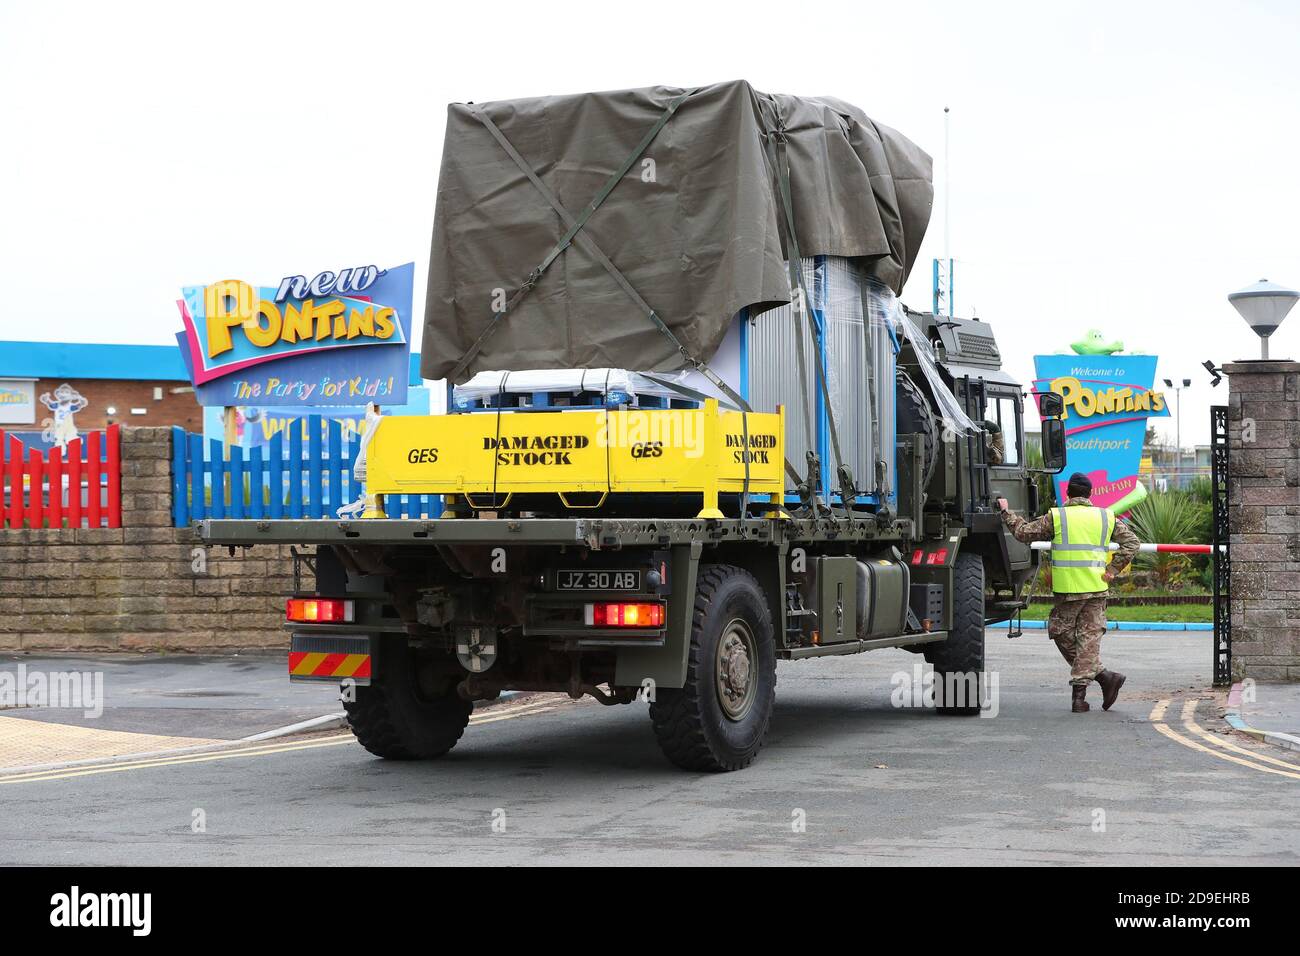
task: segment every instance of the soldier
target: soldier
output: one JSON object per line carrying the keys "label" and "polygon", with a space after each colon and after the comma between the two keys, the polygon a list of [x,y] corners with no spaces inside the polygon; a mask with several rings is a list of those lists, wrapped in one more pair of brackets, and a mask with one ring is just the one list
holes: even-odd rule
{"label": "soldier", "polygon": [[1005,460],[1005,441],[1000,426],[995,422],[986,419],[981,423],[985,433],[984,441],[986,449],[987,463],[991,465],[1002,465]]}
{"label": "soldier", "polygon": [[[1135,534],[1107,509],[1091,505],[1092,482],[1085,474],[1075,472],[1068,480],[1065,506],[1052,509],[1032,522],[1010,511],[1005,499],[997,500],[1006,526],[1017,540],[1027,544],[1034,541],[1051,541],[1052,587],[1058,599],[1049,616],[1047,631],[1071,668],[1072,713],[1088,712],[1087,687],[1094,678],[1103,690],[1102,710],[1109,710],[1126,678],[1123,674],[1102,668],[1099,645],[1107,627],[1106,602],[1109,582],[1130,563],[1140,544]],[[1119,548],[1107,568],[1108,546],[1113,538]]]}

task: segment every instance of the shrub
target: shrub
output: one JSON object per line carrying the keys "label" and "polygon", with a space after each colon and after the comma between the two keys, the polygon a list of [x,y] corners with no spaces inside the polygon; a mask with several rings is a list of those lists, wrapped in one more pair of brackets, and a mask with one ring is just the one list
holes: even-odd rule
{"label": "shrub", "polygon": [[[1150,495],[1129,513],[1128,524],[1141,540],[1148,543],[1208,543],[1212,528],[1212,513],[1209,504],[1200,502],[1190,492],[1171,491]],[[1150,568],[1155,583],[1162,588],[1171,588],[1196,569],[1189,555],[1165,553],[1139,554],[1138,561],[1142,566]]]}

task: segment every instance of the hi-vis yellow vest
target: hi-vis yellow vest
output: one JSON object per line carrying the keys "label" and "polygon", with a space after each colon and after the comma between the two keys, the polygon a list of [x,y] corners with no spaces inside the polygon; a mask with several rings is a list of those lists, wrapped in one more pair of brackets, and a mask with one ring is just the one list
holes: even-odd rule
{"label": "hi-vis yellow vest", "polygon": [[1054,531],[1051,553],[1053,591],[1057,593],[1083,593],[1105,591],[1109,588],[1102,577],[1109,559],[1108,547],[1115,520],[1109,508],[1072,506],[1054,509]]}

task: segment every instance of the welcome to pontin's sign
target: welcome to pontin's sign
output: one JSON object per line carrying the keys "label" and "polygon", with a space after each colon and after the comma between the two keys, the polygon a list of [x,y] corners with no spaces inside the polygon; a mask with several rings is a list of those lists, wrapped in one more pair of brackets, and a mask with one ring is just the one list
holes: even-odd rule
{"label": "welcome to pontin's sign", "polygon": [[1071,473],[1082,472],[1093,481],[1093,503],[1106,506],[1130,493],[1138,479],[1148,418],[1170,415],[1163,394],[1152,389],[1158,357],[1149,355],[1036,355],[1034,392],[1054,391],[1064,397],[1067,453],[1065,469],[1057,477],[1057,500],[1065,501],[1065,486]]}
{"label": "welcome to pontin's sign", "polygon": [[201,404],[227,406],[252,405],[288,406],[402,404],[406,402],[414,264],[409,263],[385,271],[371,265],[321,272],[310,278],[303,275],[285,276],[274,288],[232,279],[185,287],[178,303],[184,329],[176,335]]}

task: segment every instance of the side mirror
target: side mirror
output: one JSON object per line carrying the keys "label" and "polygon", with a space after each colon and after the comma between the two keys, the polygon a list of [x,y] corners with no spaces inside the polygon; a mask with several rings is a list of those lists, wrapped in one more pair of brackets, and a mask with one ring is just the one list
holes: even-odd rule
{"label": "side mirror", "polygon": [[1066,438],[1065,423],[1059,418],[1043,418],[1042,423],[1042,444],[1043,470],[1051,474],[1058,474],[1064,469],[1066,461]]}
{"label": "side mirror", "polygon": [[1049,391],[1039,395],[1039,407],[1040,417],[1047,418],[1058,418],[1064,414],[1064,400],[1061,394]]}

